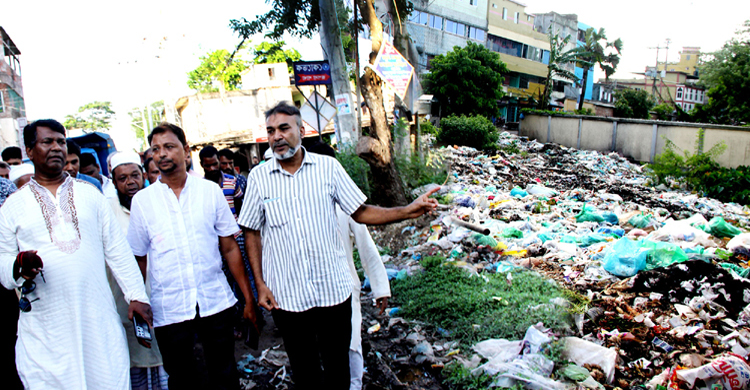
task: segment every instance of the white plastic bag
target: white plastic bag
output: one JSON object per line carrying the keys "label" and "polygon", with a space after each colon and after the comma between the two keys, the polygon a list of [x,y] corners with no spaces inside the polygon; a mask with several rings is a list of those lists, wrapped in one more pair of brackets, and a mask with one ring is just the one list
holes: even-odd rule
{"label": "white plastic bag", "polygon": [[581,367],[587,364],[591,364],[599,366],[605,374],[607,378],[607,383],[613,383],[615,371],[615,366],[617,355],[615,350],[603,347],[591,342],[575,337],[568,337],[564,339],[565,345],[563,356]]}
{"label": "white plastic bag", "polygon": [[679,379],[683,380],[693,387],[697,379],[702,379],[709,387],[716,383],[721,383],[724,390],[739,390],[748,388],[750,385],[750,367],[744,359],[732,354],[727,354],[721,356],[710,363],[700,367],[691,369],[678,370],[676,374]]}

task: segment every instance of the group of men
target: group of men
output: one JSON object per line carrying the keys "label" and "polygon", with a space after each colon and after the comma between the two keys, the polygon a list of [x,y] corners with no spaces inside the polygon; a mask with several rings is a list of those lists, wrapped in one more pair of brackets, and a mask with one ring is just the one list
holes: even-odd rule
{"label": "group of men", "polygon": [[[384,208],[363,204],[366,199],[334,157],[307,151],[302,145],[304,130],[298,108],[282,102],[265,112],[272,159],[252,169],[246,178],[229,169],[232,155],[205,146],[199,157],[206,178],[190,175],[190,148],[182,128],[163,122],[148,134],[151,155],[143,164],[136,153],[118,152],[107,162],[112,178],[103,177],[99,166],[66,141],[64,127],[55,120],[38,120],[24,127],[24,144],[35,171],[27,183],[11,194],[0,208],[0,281],[5,288],[18,290],[20,314],[15,349],[17,371],[25,388],[105,389],[164,388],[181,389],[207,388],[236,389],[240,386],[234,355],[237,296],[241,297],[239,313],[258,330],[259,306],[269,310],[283,338],[296,389],[361,389],[362,355],[360,343],[359,284],[351,260],[352,236],[356,241],[382,311],[387,305],[387,277],[375,246],[364,225],[384,224],[415,217],[434,210],[438,203],[425,194],[406,207]],[[155,339],[148,350],[136,336],[131,321],[137,315],[153,326]],[[203,347],[205,370],[197,366],[194,351],[198,339]]]}

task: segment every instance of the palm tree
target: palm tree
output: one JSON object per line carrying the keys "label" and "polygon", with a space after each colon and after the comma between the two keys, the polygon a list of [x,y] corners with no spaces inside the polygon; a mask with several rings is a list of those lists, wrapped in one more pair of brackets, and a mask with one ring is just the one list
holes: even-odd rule
{"label": "palm tree", "polygon": [[[622,40],[619,38],[612,42],[608,42],[604,28],[600,28],[598,32],[594,28],[589,28],[586,32],[584,45],[580,47],[587,53],[583,58],[590,64],[583,67],[584,71],[582,86],[583,88],[578,107],[579,110],[583,108],[585,93],[588,83],[588,73],[591,67],[596,63],[604,71],[606,81],[614,73],[619,63],[621,51],[623,46]],[[609,48],[614,48],[616,53],[611,52],[608,54],[604,52]]]}
{"label": "palm tree", "polygon": [[545,83],[544,91],[539,103],[540,109],[547,109],[551,92],[553,78],[556,77],[572,81],[577,85],[579,80],[574,73],[565,68],[566,65],[572,63],[582,67],[591,65],[592,64],[582,59],[587,54],[581,46],[564,52],[563,50],[570,40],[570,35],[561,40],[558,34],[553,35],[551,29],[549,33],[550,47],[551,47],[548,68],[548,72]]}

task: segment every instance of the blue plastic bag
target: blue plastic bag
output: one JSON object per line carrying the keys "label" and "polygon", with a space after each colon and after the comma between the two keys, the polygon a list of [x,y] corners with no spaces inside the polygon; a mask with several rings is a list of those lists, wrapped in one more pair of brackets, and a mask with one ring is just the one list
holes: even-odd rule
{"label": "blue plastic bag", "polygon": [[603,267],[609,273],[622,277],[629,277],[633,276],[638,272],[646,268],[647,258],[647,251],[642,250],[638,242],[626,238],[622,238],[612,245],[605,257]]}

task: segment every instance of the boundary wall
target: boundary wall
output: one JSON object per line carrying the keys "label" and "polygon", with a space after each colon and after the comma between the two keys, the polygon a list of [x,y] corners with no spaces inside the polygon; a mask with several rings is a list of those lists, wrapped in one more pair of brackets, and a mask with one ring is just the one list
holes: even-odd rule
{"label": "boundary wall", "polygon": [[656,155],[663,152],[666,143],[665,138],[670,140],[680,149],[694,153],[699,129],[705,128],[702,150],[705,151],[723,140],[727,146],[726,151],[715,159],[723,167],[734,168],[743,165],[750,166],[750,128],[733,126],[616,118],[572,115],[549,115],[525,114],[520,124],[519,134],[544,143],[554,143],[585,150],[596,150],[604,153],[613,151],[642,162],[653,162]]}

